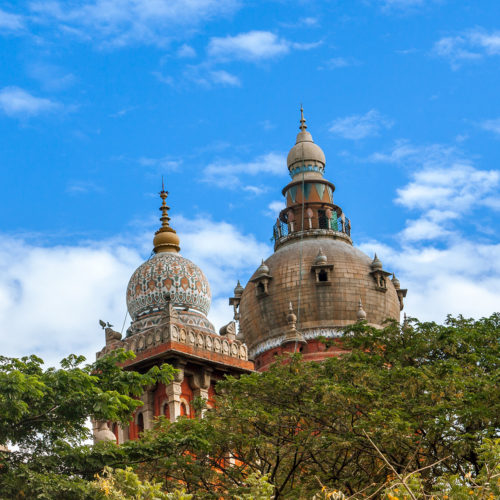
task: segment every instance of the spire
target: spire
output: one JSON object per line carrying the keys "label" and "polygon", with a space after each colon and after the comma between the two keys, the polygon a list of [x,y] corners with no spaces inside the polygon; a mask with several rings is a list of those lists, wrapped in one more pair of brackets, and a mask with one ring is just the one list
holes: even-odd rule
{"label": "spire", "polygon": [[303,111],[303,107],[301,103],[300,113],[301,111],[300,127],[299,127],[301,131],[305,131],[307,128],[306,121],[304,117]]}
{"label": "spire", "polygon": [[180,249],[179,244],[179,238],[177,235],[175,230],[171,228],[169,224],[170,218],[168,215],[169,206],[167,206],[166,201],[169,193],[165,190],[163,176],[162,179],[162,191],[159,193],[162,200],[160,210],[162,214],[160,218],[161,223],[161,227],[157,230],[153,241],[154,245],[154,253],[165,252],[179,252]]}

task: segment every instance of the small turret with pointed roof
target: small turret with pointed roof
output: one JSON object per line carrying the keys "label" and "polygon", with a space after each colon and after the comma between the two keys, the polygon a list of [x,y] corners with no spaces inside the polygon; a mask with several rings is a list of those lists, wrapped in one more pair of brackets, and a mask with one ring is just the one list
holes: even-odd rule
{"label": "small turret with pointed roof", "polygon": [[242,294],[244,290],[243,286],[241,284],[239,279],[236,286],[234,289],[234,296],[236,297],[240,297]]}
{"label": "small turret with pointed roof", "polygon": [[153,241],[154,247],[153,251],[156,253],[165,252],[179,252],[180,248],[179,244],[180,240],[174,229],[170,227],[169,223],[170,219],[168,215],[169,206],[167,206],[166,201],[169,193],[164,188],[163,178],[162,181],[162,189],[160,193],[160,196],[162,200],[162,204],[160,208],[162,215],[160,218],[162,225],[155,233]]}
{"label": "small turret with pointed roof", "polygon": [[376,270],[382,270],[382,263],[378,257],[376,253],[374,254],[374,258],[371,264],[371,269],[375,271]]}

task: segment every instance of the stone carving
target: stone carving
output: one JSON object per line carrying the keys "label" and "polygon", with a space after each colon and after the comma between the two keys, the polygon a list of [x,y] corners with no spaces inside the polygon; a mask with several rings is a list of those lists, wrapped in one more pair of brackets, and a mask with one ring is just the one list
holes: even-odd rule
{"label": "stone carving", "polygon": [[117,348],[122,348],[138,353],[162,344],[169,341],[190,345],[204,351],[220,353],[237,359],[248,360],[248,356],[247,347],[239,340],[235,338],[236,327],[234,321],[226,326],[226,333],[220,336],[212,332],[207,332],[198,328],[186,330],[180,324],[171,324],[167,322],[162,325],[154,326],[140,333],[136,333],[121,340],[114,337],[113,343],[107,343],[105,347],[97,354],[97,358],[101,357],[105,354]]}

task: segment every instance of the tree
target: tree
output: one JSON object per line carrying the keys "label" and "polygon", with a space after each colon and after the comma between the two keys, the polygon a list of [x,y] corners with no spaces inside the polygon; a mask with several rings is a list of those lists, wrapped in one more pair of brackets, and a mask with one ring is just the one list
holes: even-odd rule
{"label": "tree", "polygon": [[[500,415],[499,370],[500,314],[478,320],[449,317],[445,325],[409,321],[402,325],[392,322],[381,330],[362,323],[347,329],[340,340],[347,354],[320,362],[304,363],[298,353],[281,359],[267,372],[231,377],[218,383],[215,407],[206,409],[204,419],[181,418],[173,424],[160,416],[153,431],[146,431],[140,440],[123,444],[99,443],[94,446],[77,445],[84,430],[85,415],[126,421],[136,403],[128,395],[140,392],[142,383],[151,383],[160,374],[144,375],[123,372],[115,365],[124,357],[106,360],[103,367],[92,365],[84,373],[61,374],[60,384],[52,371],[46,379],[38,361],[23,360],[27,367],[12,364],[0,385],[1,410],[10,423],[2,422],[2,437],[23,444],[22,452],[4,453],[0,477],[0,490],[13,493],[7,498],[21,498],[13,494],[21,488],[33,498],[95,498],[94,476],[109,465],[115,478],[138,476],[138,486],[161,488],[163,493],[178,491],[180,485],[195,498],[274,498],[362,498],[362,494],[405,499],[405,483],[417,498],[450,497],[488,498],[498,490],[498,436]],[[27,385],[33,371],[35,388],[40,380],[51,388],[49,402]],[[8,394],[20,409],[3,409]],[[88,377],[97,377],[95,383],[78,383],[79,377]],[[37,419],[39,414],[55,416],[52,426],[48,418]],[[67,397],[61,391],[61,384],[68,386]],[[63,371],[77,370],[70,362]],[[71,400],[80,411],[74,412]],[[29,413],[30,404],[37,410]]]}
{"label": "tree", "polygon": [[162,422],[135,447],[135,454],[142,446],[155,460],[143,460],[140,471],[145,477],[166,477],[167,489],[181,480],[191,494],[196,492],[197,498],[214,498],[234,495],[251,472],[266,475],[273,486],[275,498],[311,498],[318,489],[319,482],[328,488],[342,490],[349,496],[361,491],[368,495],[391,481],[395,475],[420,470],[419,480],[422,490],[430,493],[442,477],[477,478],[481,471],[480,446],[498,434],[500,416],[499,371],[500,315],[476,320],[449,317],[445,325],[409,321],[403,325],[391,322],[382,330],[358,323],[345,332],[341,342],[350,352],[338,358],[331,358],[320,363],[303,363],[299,354],[280,360],[267,373],[255,373],[237,378],[230,377],[219,383],[215,409],[209,409],[202,420],[181,419],[175,424]]}
{"label": "tree", "polygon": [[44,369],[42,360],[35,356],[16,358],[0,357],[0,445],[12,447],[10,452],[0,452],[0,490],[5,497],[58,498],[59,492],[62,498],[88,498],[88,483],[85,472],[74,470],[75,465],[96,466],[89,474],[102,470],[102,462],[93,463],[86,458],[94,454],[91,447],[81,444],[90,438],[89,417],[94,419],[127,423],[135,409],[143,403],[137,399],[146,386],[162,381],[169,383],[175,370],[169,365],[152,368],[145,374],[121,369],[120,364],[134,356],[130,353],[118,351],[83,367],[84,357],[71,355],[63,360],[59,369],[52,368]]}

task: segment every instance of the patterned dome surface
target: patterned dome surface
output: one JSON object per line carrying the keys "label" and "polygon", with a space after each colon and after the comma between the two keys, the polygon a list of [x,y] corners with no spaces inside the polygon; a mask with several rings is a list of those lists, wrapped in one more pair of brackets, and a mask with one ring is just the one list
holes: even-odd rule
{"label": "patterned dome surface", "polygon": [[208,281],[199,267],[179,254],[170,252],[160,252],[137,268],[130,280],[127,289],[127,305],[130,316],[134,321],[142,316],[162,309],[167,303],[168,294],[170,294],[171,304],[177,307],[193,309],[201,312],[206,315],[210,309],[211,299],[211,294]]}

